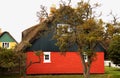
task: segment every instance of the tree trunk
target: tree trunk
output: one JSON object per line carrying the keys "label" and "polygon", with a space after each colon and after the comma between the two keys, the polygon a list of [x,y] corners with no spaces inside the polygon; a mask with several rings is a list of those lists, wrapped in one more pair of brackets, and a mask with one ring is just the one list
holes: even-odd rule
{"label": "tree trunk", "polygon": [[83,56],[81,52],[80,55],[82,63],[83,69],[83,74],[84,78],[90,78],[90,63],[86,64]]}
{"label": "tree trunk", "polygon": [[[87,72],[83,72],[84,74],[83,73],[84,77],[85,78],[90,78],[90,67],[87,67],[87,65],[86,65],[87,69],[85,71]],[[83,70],[84,70],[84,69],[83,68]]]}
{"label": "tree trunk", "polygon": [[88,65],[87,69],[87,73],[85,74],[87,74],[87,78],[90,78],[90,66]]}

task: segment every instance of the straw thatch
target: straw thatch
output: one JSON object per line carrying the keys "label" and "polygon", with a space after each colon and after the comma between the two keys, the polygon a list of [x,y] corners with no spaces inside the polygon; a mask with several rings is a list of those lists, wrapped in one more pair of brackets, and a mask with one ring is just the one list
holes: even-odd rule
{"label": "straw thatch", "polygon": [[35,40],[36,37],[42,32],[46,31],[48,29],[49,23],[51,23],[53,21],[54,17],[50,17],[48,18],[40,23],[41,24],[38,24],[22,32],[22,40],[17,46],[15,49],[16,52],[23,51],[24,51],[33,40]]}

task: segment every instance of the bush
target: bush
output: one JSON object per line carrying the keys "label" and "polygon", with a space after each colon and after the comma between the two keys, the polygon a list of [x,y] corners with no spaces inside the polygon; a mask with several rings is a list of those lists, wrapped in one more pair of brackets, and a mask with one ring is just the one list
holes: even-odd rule
{"label": "bush", "polygon": [[12,49],[0,48],[0,71],[10,71],[11,70],[18,65],[18,59],[19,61],[18,56]]}

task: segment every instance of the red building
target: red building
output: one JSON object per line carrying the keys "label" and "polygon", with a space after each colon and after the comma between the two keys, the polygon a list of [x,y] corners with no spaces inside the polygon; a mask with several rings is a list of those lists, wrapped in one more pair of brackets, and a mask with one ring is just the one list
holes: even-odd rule
{"label": "red building", "polygon": [[[26,47],[27,56],[27,60],[25,61],[27,61],[26,65],[30,67],[27,68],[26,74],[78,74],[83,73],[83,69],[80,56],[78,52],[77,51],[77,47],[78,46],[74,45],[69,48],[69,51],[64,54],[60,54],[62,53],[60,52],[58,47],[54,45],[56,41],[55,40],[51,40],[51,39],[53,35],[53,31],[50,32],[50,33],[41,37],[37,36],[39,37],[34,37],[35,39],[31,41],[32,46],[27,48]],[[91,66],[90,73],[95,73],[99,74],[104,73],[104,51],[105,51],[101,44],[99,42],[98,45],[97,43],[95,47],[96,55],[95,60],[93,62]],[[32,31],[31,27],[30,29],[25,30],[23,33],[23,38],[27,36],[29,34],[24,32],[28,31],[26,32]],[[36,56],[35,52],[39,51],[42,50],[43,52],[39,57],[37,56]],[[87,64],[87,57],[85,57],[85,60]],[[34,28],[33,26],[32,28]],[[40,61],[39,58],[40,57]]]}
{"label": "red building", "polygon": [[[43,52],[45,53],[40,56],[41,60],[40,63],[36,63],[31,65],[27,70],[26,74],[78,74],[83,73],[83,70],[80,57],[78,53],[76,52],[66,52],[66,54],[64,55],[58,52]],[[91,66],[90,73],[93,73],[100,74],[104,73],[104,52],[96,52],[96,57],[94,61]],[[32,60],[33,64],[34,62],[38,62],[39,61],[38,56],[36,56],[34,52],[28,52],[27,55],[27,65],[29,65]]]}
{"label": "red building", "polygon": [[[46,30],[40,30],[41,27],[39,27],[43,25],[41,24],[39,24],[35,26],[28,29],[24,31],[23,31],[22,35],[22,39],[23,39],[21,43],[17,45],[16,51],[25,51],[27,55],[26,64],[27,67],[26,74],[78,74],[83,73],[83,69],[80,56],[78,52],[77,52],[78,50],[77,45],[74,45],[69,48],[68,52],[64,53],[66,54],[61,54],[60,50],[58,49],[60,48],[55,45],[56,40],[52,40],[51,38],[53,37],[54,31],[49,32],[47,35],[40,36],[39,33],[41,33],[45,31]],[[90,73],[93,73],[100,74],[104,73],[104,52],[105,50],[101,44],[102,43],[97,43],[95,47],[96,56],[91,66]],[[39,56],[38,56],[34,53],[41,51],[42,49],[43,53]],[[85,61],[87,65],[87,56],[85,56]],[[27,43],[28,43],[32,44],[33,45],[28,47],[28,45]],[[49,21],[48,24],[49,26]]]}

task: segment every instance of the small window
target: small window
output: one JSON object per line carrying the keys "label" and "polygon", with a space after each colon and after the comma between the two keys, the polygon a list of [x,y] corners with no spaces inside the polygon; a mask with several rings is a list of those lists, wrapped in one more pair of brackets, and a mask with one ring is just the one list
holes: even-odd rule
{"label": "small window", "polygon": [[9,48],[9,42],[3,42],[2,45],[3,48]]}
{"label": "small window", "polygon": [[85,62],[88,62],[88,56],[84,53],[83,57],[84,57]]}
{"label": "small window", "polygon": [[44,52],[44,63],[50,63],[51,61],[50,56],[50,52]]}
{"label": "small window", "polygon": [[70,25],[68,24],[57,24],[57,30],[56,30],[58,35],[67,36],[69,32],[70,33],[73,31]]}
{"label": "small window", "polygon": [[49,60],[49,55],[46,54],[45,56],[45,60]]}

